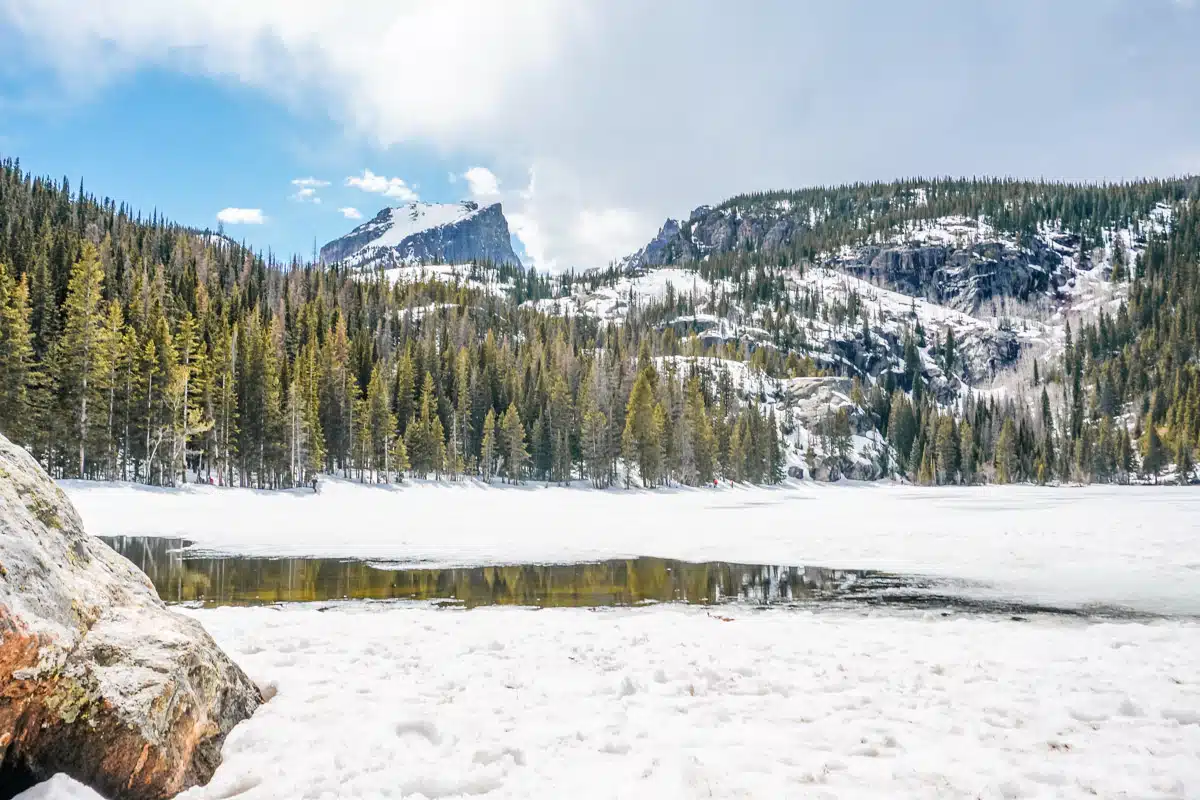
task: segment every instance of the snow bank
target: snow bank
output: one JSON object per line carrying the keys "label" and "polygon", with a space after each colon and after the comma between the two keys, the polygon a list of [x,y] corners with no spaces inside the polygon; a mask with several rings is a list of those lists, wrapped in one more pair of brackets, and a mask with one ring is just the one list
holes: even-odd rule
{"label": "snow bank", "polygon": [[208,787],[181,794],[182,800],[393,797],[584,798],[685,797],[988,798],[1187,797],[1200,791],[1200,683],[1200,624],[1180,623],[1085,625],[1038,618],[1022,623],[999,618],[757,612],[742,608],[715,612],[671,606],[613,611],[504,609],[438,610],[425,605],[343,604],[323,612],[311,606],[191,611],[256,679],[278,691],[272,701],[229,736],[222,765]]}
{"label": "snow bank", "polygon": [[566,563],[648,555],[682,560],[882,570],[983,582],[994,592],[1030,601],[1067,606],[1106,604],[1159,613],[1200,614],[1200,492],[1180,487],[1104,487],[1070,488],[1002,487],[923,489],[883,484],[796,485],[774,488],[637,491],[485,486],[472,482],[379,487],[329,480],[319,496],[306,491],[267,492],[199,486],[170,490],[118,484],[63,482],[91,534],[165,536],[192,539],[204,548],[247,555],[353,557],[439,566],[532,563]]}
{"label": "snow bank", "polygon": [[60,773],[48,780],[16,796],[13,800],[105,800],[100,795],[65,775]]}

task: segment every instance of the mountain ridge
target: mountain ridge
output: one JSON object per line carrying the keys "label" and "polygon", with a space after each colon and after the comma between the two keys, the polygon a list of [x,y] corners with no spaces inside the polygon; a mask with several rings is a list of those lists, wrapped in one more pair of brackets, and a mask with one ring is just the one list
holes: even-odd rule
{"label": "mountain ridge", "polygon": [[415,264],[484,262],[520,267],[520,260],[512,247],[510,231],[500,203],[482,206],[472,201],[448,204],[435,204],[415,201],[401,206],[384,208],[373,218],[361,224],[345,235],[328,243],[321,248],[318,259],[324,264],[339,263],[361,269],[375,266],[390,267]]}

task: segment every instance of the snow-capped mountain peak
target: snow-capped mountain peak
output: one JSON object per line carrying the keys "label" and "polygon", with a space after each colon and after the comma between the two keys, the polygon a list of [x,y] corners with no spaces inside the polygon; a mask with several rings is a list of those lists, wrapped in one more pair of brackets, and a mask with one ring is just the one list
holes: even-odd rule
{"label": "snow-capped mountain peak", "polygon": [[472,201],[444,204],[418,202],[382,209],[374,218],[360,225],[346,235],[327,244],[320,251],[321,260],[326,263],[340,262],[358,268],[380,264],[387,266],[418,263],[471,263],[487,261],[499,264],[521,264],[512,247],[508,225],[499,203],[483,207]]}

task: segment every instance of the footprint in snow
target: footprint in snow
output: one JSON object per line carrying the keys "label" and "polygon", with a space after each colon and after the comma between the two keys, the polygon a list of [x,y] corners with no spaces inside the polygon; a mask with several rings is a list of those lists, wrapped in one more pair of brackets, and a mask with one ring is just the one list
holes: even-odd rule
{"label": "footprint in snow", "polygon": [[395,728],[396,735],[401,738],[414,737],[423,738],[432,745],[437,745],[441,743],[441,735],[434,724],[426,720],[412,720],[398,723]]}

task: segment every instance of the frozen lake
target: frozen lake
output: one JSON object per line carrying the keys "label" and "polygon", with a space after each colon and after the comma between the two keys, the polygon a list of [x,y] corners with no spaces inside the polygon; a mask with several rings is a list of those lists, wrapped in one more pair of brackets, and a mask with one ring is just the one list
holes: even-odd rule
{"label": "frozen lake", "polygon": [[924,576],[959,582],[984,598],[1004,598],[1059,608],[1116,607],[1143,613],[1200,615],[1200,490],[1186,487],[1095,487],[1081,488],[991,487],[932,489],[882,485],[793,485],[775,489],[735,488],[654,492],[432,484],[380,488],[332,480],[319,496],[307,491],[263,492],[192,486],[174,490],[69,481],[63,485],[93,535],[185,538],[201,549],[228,555],[367,560],[425,568],[587,563],[648,557],[675,561],[822,568]]}
{"label": "frozen lake", "polygon": [[[390,490],[335,482],[321,495],[67,484],[91,532],[108,536],[175,537],[113,541],[151,574],[164,597],[195,602],[178,608],[199,620],[272,699],[252,719],[233,730],[212,783],[183,794],[186,800],[305,798],[764,798],[1189,798],[1200,793],[1200,507],[1200,493],[1184,489],[1040,489],[1025,487],[930,491],[879,485],[648,493],[423,485]],[[59,780],[33,790],[37,800],[95,798]]]}

